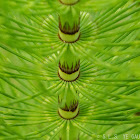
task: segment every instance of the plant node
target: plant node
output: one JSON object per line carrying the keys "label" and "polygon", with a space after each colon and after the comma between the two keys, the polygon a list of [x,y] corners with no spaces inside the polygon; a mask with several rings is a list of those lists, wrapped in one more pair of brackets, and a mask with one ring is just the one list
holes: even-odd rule
{"label": "plant node", "polygon": [[79,40],[80,36],[80,31],[77,32],[73,34],[67,34],[63,33],[59,28],[59,34],[58,35],[59,39],[66,43],[73,43]]}
{"label": "plant node", "polygon": [[67,83],[65,91],[62,92],[58,97],[58,106],[59,104],[58,112],[61,117],[68,120],[71,119],[75,118],[78,115],[79,111],[79,103],[78,99],[79,100],[77,92],[71,87],[70,89],[70,83]]}
{"label": "plant node", "polygon": [[76,64],[73,68],[73,64],[72,67],[70,67],[67,65],[65,65],[65,63],[61,65],[59,61],[59,67],[58,74],[61,79],[65,81],[71,82],[77,80],[80,75],[80,68],[79,70],[80,66],[80,62],[79,60],[77,64],[76,62]]}
{"label": "plant node", "polygon": [[76,5],[74,4],[78,3],[79,0],[59,0],[62,4],[67,5]]}
{"label": "plant node", "polygon": [[63,109],[59,108],[58,109],[58,113],[60,116],[61,117],[64,119],[68,120],[73,119],[77,117],[79,113],[79,107],[78,103],[74,105],[73,104],[73,109],[72,106],[69,108],[66,106],[67,107]]}
{"label": "plant node", "polygon": [[66,11],[64,12],[60,12],[59,17],[59,31],[58,35],[60,39],[64,42],[69,43],[73,43],[77,41],[78,39],[79,41],[80,33],[80,14],[79,9],[78,11],[75,7],[67,6],[68,7],[64,7],[63,11]]}
{"label": "plant node", "polygon": [[58,75],[62,80],[70,82],[75,81],[80,75],[80,61],[79,57],[75,54],[73,49],[72,46],[68,45],[66,47],[65,45],[64,51],[60,54],[61,56],[60,55],[59,66]]}

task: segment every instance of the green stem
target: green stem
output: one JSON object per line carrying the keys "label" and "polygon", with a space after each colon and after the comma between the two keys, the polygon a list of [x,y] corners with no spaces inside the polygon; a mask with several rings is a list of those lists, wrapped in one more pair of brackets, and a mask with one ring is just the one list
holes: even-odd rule
{"label": "green stem", "polygon": [[72,52],[71,47],[72,46],[69,45],[65,46],[64,51],[61,56],[60,58],[59,65],[59,69],[58,73],[60,78],[65,81],[71,82],[76,80],[79,77],[80,73],[80,59]]}
{"label": "green stem", "polygon": [[[59,95],[59,101],[58,99],[59,105],[59,114],[62,118],[67,119],[71,119],[75,118],[78,114],[79,110],[78,100],[76,95],[75,94],[77,94],[75,90],[70,88],[70,83],[68,82],[72,82],[76,80],[77,80],[80,74],[80,59],[72,52],[71,47],[70,45],[66,45],[63,52],[61,55],[59,63],[59,67],[58,74],[61,79],[67,82],[66,84],[65,91]],[[74,93],[73,92],[74,90]]]}
{"label": "green stem", "polygon": [[[78,94],[74,88],[70,87],[70,82],[72,82],[78,79],[80,74],[80,60],[77,54],[73,53],[71,46],[69,45],[70,44],[66,45],[61,54],[59,62],[59,67],[58,74],[61,80],[67,81],[66,82],[65,90],[58,96],[58,102],[59,106],[58,109],[58,113],[60,116],[62,118],[69,121],[69,120],[73,119],[78,116],[79,112],[79,99]],[[78,2],[78,0],[61,0],[61,3],[66,4],[62,6],[62,12],[59,13],[59,37],[63,42],[68,43],[72,43],[77,42],[80,36],[80,11],[76,8],[75,8],[74,4]],[[75,127],[71,125],[71,127],[72,129],[65,131],[70,127],[68,124],[67,127],[62,129],[62,133],[60,135],[60,139],[63,140],[68,140],[66,139],[74,140],[78,140],[79,133],[77,129]],[[74,6],[69,6],[69,5],[73,5]],[[75,130],[75,132],[72,131]]]}
{"label": "green stem", "polygon": [[67,83],[67,84],[64,91],[58,96],[58,101],[59,105],[58,112],[60,116],[64,119],[68,120],[73,119],[79,114],[79,104],[78,97],[79,99],[78,94],[77,96],[74,94],[77,94],[76,91],[74,91],[76,93],[73,93],[73,91],[75,89],[71,89],[69,85],[69,83]]}
{"label": "green stem", "polygon": [[59,15],[59,38],[63,41],[69,43],[73,43],[77,41],[79,39],[80,35],[80,11],[76,8],[73,6],[64,6],[62,9],[63,12],[60,12]]}

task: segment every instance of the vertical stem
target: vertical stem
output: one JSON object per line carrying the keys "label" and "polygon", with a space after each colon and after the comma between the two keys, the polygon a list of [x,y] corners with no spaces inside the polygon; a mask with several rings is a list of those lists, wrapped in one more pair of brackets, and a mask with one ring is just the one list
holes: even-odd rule
{"label": "vertical stem", "polygon": [[68,120],[69,123],[63,128],[61,133],[60,135],[60,139],[63,140],[71,139],[72,140],[77,140],[79,135],[77,128],[74,127],[69,121],[69,120],[73,119],[78,116],[79,112],[79,98],[75,90],[70,87],[70,83],[68,82],[72,82],[76,80],[77,80],[80,74],[80,60],[76,54],[71,50],[71,45],[70,47],[69,43],[72,43],[77,42],[80,36],[80,11],[73,5],[75,4],[79,1],[77,0],[59,0],[63,6],[63,8],[62,13],[60,10],[59,17],[59,34],[58,32],[59,37],[63,42],[68,43],[68,45],[66,45],[62,54],[61,55],[59,62],[59,67],[58,74],[61,79],[62,80],[66,81],[66,84],[65,91],[58,96],[58,102],[59,106],[58,111],[59,115],[64,119]]}

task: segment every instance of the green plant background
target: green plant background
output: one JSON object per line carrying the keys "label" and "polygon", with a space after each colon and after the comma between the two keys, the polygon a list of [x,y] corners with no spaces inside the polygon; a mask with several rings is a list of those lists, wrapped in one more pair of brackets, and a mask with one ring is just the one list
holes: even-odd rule
{"label": "green plant background", "polygon": [[[119,140],[123,140],[123,134],[129,134],[129,140],[132,134],[140,134],[140,119],[139,115],[140,109],[140,24],[140,0],[110,0],[81,0],[76,6],[80,11],[81,18],[80,29],[81,35],[79,40],[74,43],[63,43],[58,37],[58,12],[64,12],[65,7],[56,0],[1,0],[0,3],[0,139],[5,140],[14,140],[27,139],[41,140],[58,139],[62,134],[65,140],[72,140],[75,135],[79,134],[79,140],[102,139],[109,134],[110,138],[114,139],[116,134]],[[81,62],[80,69],[80,76],[75,82],[65,82],[58,77],[58,66],[59,60],[64,51],[68,47],[80,58]],[[68,86],[75,97],[79,92],[79,99],[80,111],[78,116],[72,120],[63,120],[58,114],[58,96],[62,93],[67,93]]]}

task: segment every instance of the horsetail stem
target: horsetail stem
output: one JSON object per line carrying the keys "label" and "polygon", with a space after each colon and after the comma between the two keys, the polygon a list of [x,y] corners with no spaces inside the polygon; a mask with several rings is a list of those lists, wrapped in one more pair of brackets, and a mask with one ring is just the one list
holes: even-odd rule
{"label": "horsetail stem", "polygon": [[79,40],[80,36],[80,12],[76,7],[72,6],[64,6],[64,9],[62,9],[66,12],[61,12],[60,10],[59,17],[59,31],[58,35],[61,40],[66,43],[73,43]]}
{"label": "horsetail stem", "polygon": [[[73,6],[68,6],[78,2],[78,0],[62,0],[61,2],[67,5],[64,7],[65,13],[64,11],[59,13],[59,34],[58,32],[59,37],[63,42],[68,43],[72,43],[77,42],[80,36],[80,11],[76,8]],[[59,66],[58,75],[59,76],[61,80],[63,80],[68,83],[77,80],[80,74],[80,60],[77,55],[73,52],[70,45],[66,45],[64,49],[64,52],[62,52],[59,62]],[[58,98],[59,107],[58,110],[58,114],[64,119],[68,120],[73,119],[78,116],[79,110],[79,103],[78,99],[74,94],[78,94],[76,93],[73,94],[68,84],[67,85],[66,90],[65,92],[60,94]]]}

